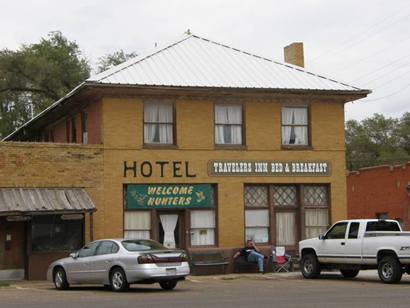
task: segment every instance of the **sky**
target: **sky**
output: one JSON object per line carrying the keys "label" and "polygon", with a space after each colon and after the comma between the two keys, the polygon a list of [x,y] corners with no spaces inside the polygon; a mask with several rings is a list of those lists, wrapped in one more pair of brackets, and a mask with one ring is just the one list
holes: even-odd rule
{"label": "sky", "polygon": [[121,49],[127,52],[136,52],[140,55],[153,50],[154,46],[160,48],[179,39],[188,28],[194,34],[278,61],[283,61],[283,47],[293,42],[304,42],[305,69],[348,84],[373,91],[368,97],[345,105],[345,119],[361,120],[376,113],[389,117],[399,117],[405,112],[410,112],[410,0],[288,0],[252,1],[230,0],[152,0],[148,1],[132,0],[72,0],[68,1],[36,0],[0,0],[0,48],[17,49],[23,44],[35,43],[52,31],[60,31],[71,41],[76,41],[84,54],[94,65],[98,58]]}

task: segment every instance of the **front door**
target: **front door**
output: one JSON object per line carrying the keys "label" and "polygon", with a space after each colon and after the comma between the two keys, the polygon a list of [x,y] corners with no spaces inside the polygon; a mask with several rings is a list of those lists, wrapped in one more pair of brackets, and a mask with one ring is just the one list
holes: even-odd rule
{"label": "front door", "polygon": [[26,252],[25,247],[26,241],[25,243],[26,222],[12,222],[6,221],[6,218],[0,216],[0,270],[15,270],[20,272],[19,275],[22,279],[24,275]]}
{"label": "front door", "polygon": [[184,234],[183,232],[184,228],[184,224],[183,213],[179,212],[158,212],[158,218],[159,242],[163,244],[166,248],[184,248]]}

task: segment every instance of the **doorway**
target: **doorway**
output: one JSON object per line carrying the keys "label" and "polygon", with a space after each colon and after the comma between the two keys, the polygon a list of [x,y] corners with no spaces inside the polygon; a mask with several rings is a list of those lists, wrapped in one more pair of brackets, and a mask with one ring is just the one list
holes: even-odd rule
{"label": "doorway", "polygon": [[159,237],[158,235],[159,242],[168,248],[178,248],[183,249],[185,248],[184,233],[184,217],[183,212],[169,211],[158,211],[158,225]]}
{"label": "doorway", "polygon": [[3,279],[16,280],[23,279],[25,274],[26,262],[26,223],[24,222],[8,222],[5,217],[0,217],[0,271],[2,272],[0,275]]}

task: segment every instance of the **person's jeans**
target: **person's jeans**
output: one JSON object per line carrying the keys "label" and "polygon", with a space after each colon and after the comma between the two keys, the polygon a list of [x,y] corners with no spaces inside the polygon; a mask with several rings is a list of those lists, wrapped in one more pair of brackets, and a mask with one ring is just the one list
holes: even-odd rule
{"label": "person's jeans", "polygon": [[263,272],[264,270],[264,256],[261,254],[255,251],[251,251],[248,255],[247,257],[247,261],[251,263],[257,263],[258,265],[258,270],[259,272]]}

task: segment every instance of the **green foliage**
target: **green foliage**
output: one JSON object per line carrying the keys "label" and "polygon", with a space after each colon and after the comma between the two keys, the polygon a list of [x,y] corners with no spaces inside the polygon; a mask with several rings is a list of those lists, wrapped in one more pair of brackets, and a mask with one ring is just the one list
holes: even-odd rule
{"label": "green foliage", "polygon": [[16,51],[6,49],[0,50],[0,138],[4,137],[35,115],[63,96],[88,77],[90,72],[90,68],[88,62],[82,55],[78,45],[74,42],[69,41],[59,32],[50,32],[47,38],[42,38],[40,42],[32,45],[23,45]]}
{"label": "green foliage", "polygon": [[137,52],[125,53],[122,49],[120,50],[115,52],[111,54],[108,54],[104,56],[99,58],[99,60],[97,64],[97,74],[122,63],[132,58],[137,56]]}
{"label": "green foliage", "polygon": [[410,161],[410,113],[406,112],[400,119],[386,118],[383,115],[377,114],[360,122],[351,120],[346,123],[346,152],[347,168],[350,170],[355,170],[359,168],[383,164],[389,164],[402,163]]}

